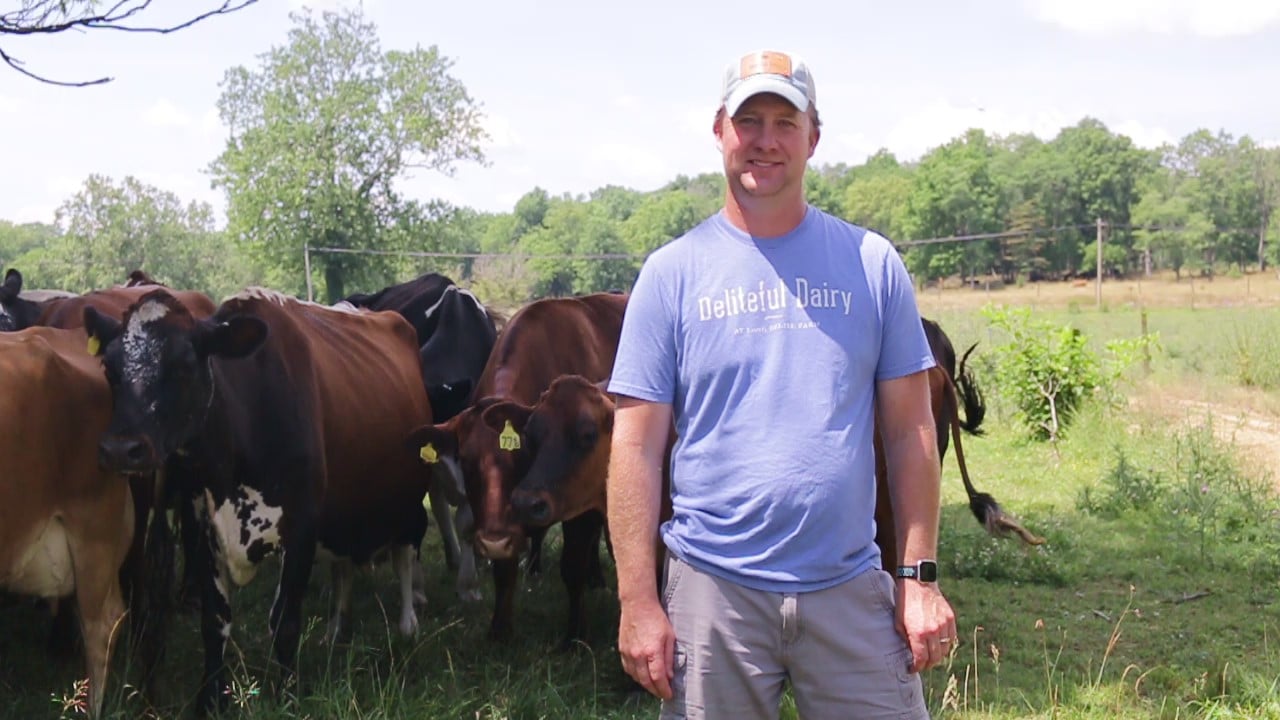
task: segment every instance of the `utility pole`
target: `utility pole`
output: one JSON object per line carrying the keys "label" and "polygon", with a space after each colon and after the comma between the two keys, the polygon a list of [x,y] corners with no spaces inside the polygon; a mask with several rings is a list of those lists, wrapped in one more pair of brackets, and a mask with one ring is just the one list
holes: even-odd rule
{"label": "utility pole", "polygon": [[1096,307],[1100,309],[1102,302],[1103,249],[1103,229],[1104,225],[1102,220],[1099,216],[1096,220],[1096,264],[1095,287],[1095,295]]}
{"label": "utility pole", "polygon": [[308,302],[313,302],[313,285],[312,281],[310,257],[309,246],[309,242],[304,243],[304,263],[306,282],[307,298]]}

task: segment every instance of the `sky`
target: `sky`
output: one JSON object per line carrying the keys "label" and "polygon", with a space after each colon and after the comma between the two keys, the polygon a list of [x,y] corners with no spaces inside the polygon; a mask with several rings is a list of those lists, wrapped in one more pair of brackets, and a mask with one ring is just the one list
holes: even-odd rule
{"label": "sky", "polygon": [[[668,0],[628,3],[593,0],[450,2],[364,0],[364,15],[377,26],[383,50],[436,46],[484,115],[486,164],[462,163],[451,176],[426,170],[401,182],[404,194],[424,201],[435,198],[485,211],[506,212],[533,187],[576,196],[610,184],[648,192],[681,175],[722,170],[711,129],[725,64],[754,49],[780,49],[804,57],[813,72],[824,129],[812,164],[859,163],[882,147],[908,162],[976,126],[995,133],[1031,132],[1047,140],[1087,115],[1146,148],[1177,140],[1200,127],[1280,145],[1280,2],[1273,0],[925,0],[907,3],[849,0],[700,2]],[[211,187],[207,168],[228,140],[216,108],[224,73],[235,66],[256,69],[263,52],[286,43],[293,11],[351,5],[350,0],[261,0],[255,5],[168,36],[104,32],[0,38],[0,47],[35,72],[62,79],[116,78],[102,87],[48,87],[0,66],[0,220],[53,222],[56,210],[95,172],[119,181],[130,175],[184,199],[209,202],[221,218],[226,198]],[[215,5],[217,0],[154,0],[156,22]],[[21,0],[0,0],[0,13],[14,9]]]}

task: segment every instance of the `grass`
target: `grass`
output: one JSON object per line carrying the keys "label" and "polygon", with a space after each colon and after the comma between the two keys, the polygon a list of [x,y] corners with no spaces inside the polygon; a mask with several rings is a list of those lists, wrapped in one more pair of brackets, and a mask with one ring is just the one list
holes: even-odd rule
{"label": "grass", "polygon": [[[925,673],[925,690],[934,718],[1280,718],[1280,519],[1268,472],[1241,461],[1232,445],[1209,427],[1195,423],[1171,426],[1161,404],[1182,396],[1245,403],[1261,412],[1278,408],[1277,388],[1241,382],[1231,336],[1248,337],[1251,352],[1264,363],[1280,359],[1279,322],[1254,302],[1203,303],[1195,308],[1148,305],[1148,327],[1162,340],[1148,376],[1135,369],[1123,390],[1145,402],[1130,408],[1087,407],[1056,448],[1026,439],[999,394],[999,378],[981,374],[990,405],[985,438],[963,438],[972,480],[1048,542],[1037,548],[987,536],[969,514],[951,450],[944,463],[944,501],[940,559],[944,590],[958,613],[962,643],[947,665]],[[557,654],[567,604],[553,561],[541,579],[525,579],[517,601],[518,637],[507,646],[485,640],[490,605],[462,606],[454,599],[433,528],[423,552],[430,597],[419,638],[406,640],[395,635],[396,595],[393,574],[385,567],[357,579],[352,643],[335,648],[324,645],[327,573],[317,565],[305,608],[309,619],[301,655],[301,695],[295,698],[271,690],[264,617],[273,589],[274,568],[266,568],[250,586],[236,593],[231,718],[653,718],[658,702],[630,692],[613,649],[618,606],[609,589],[589,592],[589,644]],[[80,672],[78,660],[53,661],[42,646],[48,620],[31,603],[6,601],[0,612],[0,718],[58,718]],[[157,715],[166,718],[187,714],[200,672],[199,633],[194,615],[175,621],[161,678]],[[1137,335],[1140,310],[1116,304],[1103,311],[1054,300],[1036,312],[1057,322],[1072,322],[1095,341]],[[945,291],[946,306],[931,306],[926,292],[921,309],[940,320],[961,351],[974,340],[984,340],[971,362],[984,374],[985,326],[970,301],[982,291]],[[145,707],[129,686],[136,676],[121,653],[108,706],[113,717],[137,717]],[[1264,283],[1256,277],[1249,293],[1260,296]],[[785,700],[783,717],[795,718],[794,705]],[[558,558],[554,532],[548,558]],[[1159,294],[1144,286],[1148,301]]]}

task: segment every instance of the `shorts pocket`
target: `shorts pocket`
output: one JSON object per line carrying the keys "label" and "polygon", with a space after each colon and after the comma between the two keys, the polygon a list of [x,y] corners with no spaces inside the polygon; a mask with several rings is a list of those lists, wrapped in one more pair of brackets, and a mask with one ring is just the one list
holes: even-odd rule
{"label": "shorts pocket", "polygon": [[890,677],[897,687],[903,707],[908,712],[904,717],[914,716],[923,702],[923,695],[920,674],[910,672],[910,668],[913,658],[911,651],[907,646],[885,656],[886,668]]}
{"label": "shorts pocket", "polygon": [[881,609],[891,613],[896,611],[896,587],[894,579],[887,572],[877,569],[866,571],[873,576],[870,579],[871,590],[875,601]]}

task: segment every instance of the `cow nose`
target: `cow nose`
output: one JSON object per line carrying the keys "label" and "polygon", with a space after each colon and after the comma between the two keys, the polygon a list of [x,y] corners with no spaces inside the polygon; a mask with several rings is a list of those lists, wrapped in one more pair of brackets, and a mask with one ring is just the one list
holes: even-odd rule
{"label": "cow nose", "polygon": [[99,464],[103,469],[115,471],[139,471],[149,469],[153,455],[151,445],[145,438],[135,437],[105,437],[100,441],[99,450]]}
{"label": "cow nose", "polygon": [[477,550],[484,557],[495,560],[509,559],[514,557],[516,553],[516,545],[513,538],[509,535],[496,535],[485,533],[478,533],[476,537]]}
{"label": "cow nose", "polygon": [[541,493],[514,493],[512,499],[513,508],[519,521],[529,525],[546,525],[551,517],[551,509],[550,504]]}

